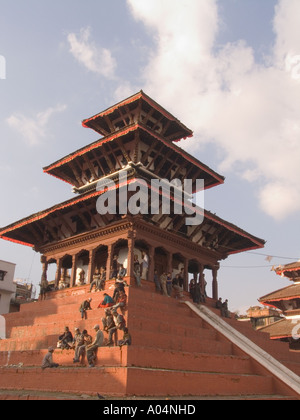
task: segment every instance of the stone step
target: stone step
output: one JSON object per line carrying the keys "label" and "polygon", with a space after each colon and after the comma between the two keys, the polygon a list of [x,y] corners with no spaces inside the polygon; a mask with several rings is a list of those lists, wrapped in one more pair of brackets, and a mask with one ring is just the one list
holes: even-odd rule
{"label": "stone step", "polygon": [[[225,354],[232,354],[232,345],[224,340],[220,341],[215,331],[211,329],[207,329],[199,328],[195,330],[182,327],[176,325],[172,326],[170,324],[159,322],[158,324],[152,323],[148,320],[138,320],[130,319],[129,327],[133,342],[138,345],[145,345],[177,350],[189,351],[189,345],[193,352],[202,349],[203,353],[205,344],[211,353],[216,349],[217,354],[221,354],[223,350]],[[22,329],[21,332],[18,330],[20,337],[16,337],[9,339],[0,341],[0,351],[19,351],[39,349],[46,349],[50,346],[56,347],[59,335],[63,332],[62,324],[54,325],[45,328],[29,327],[27,331]],[[68,323],[71,331],[77,326],[82,330],[86,328],[90,335],[94,336],[93,326],[95,325],[95,320],[76,322],[72,325]],[[119,337],[122,337],[123,333],[119,332]],[[107,333],[104,333],[104,337],[107,338]]]}
{"label": "stone step", "polygon": [[[195,353],[162,349],[134,346],[121,348],[117,347],[103,347],[98,352],[96,366],[135,366],[150,368],[169,369],[206,372],[233,373],[238,373],[249,374],[253,373],[253,365],[248,357],[225,355],[218,355],[203,353]],[[30,350],[32,351],[0,352],[0,366],[17,366],[20,364],[25,367],[40,367],[47,350]],[[74,354],[74,350],[64,350],[56,349],[53,358],[61,366],[74,366],[73,362]],[[87,364],[84,358],[83,364]]]}
{"label": "stone step", "polygon": [[[127,288],[128,300],[128,310],[126,316],[133,342],[132,346],[123,348],[115,347],[104,347],[99,350],[96,369],[91,369],[72,363],[74,352],[55,350],[54,361],[61,365],[59,369],[42,371],[39,367],[48,347],[56,345],[58,337],[67,325],[73,333],[75,327],[86,329],[94,337],[93,325],[97,324],[101,325],[101,319],[104,315],[104,309],[95,309],[103,299],[103,293],[87,293],[89,286],[50,293],[45,302],[38,302],[22,306],[22,311],[18,314],[9,314],[6,318],[10,339],[0,341],[0,365],[10,365],[17,366],[23,362],[23,367],[0,368],[0,389],[41,392],[94,395],[98,392],[113,398],[137,395],[138,396],[152,395],[159,398],[167,394],[171,396],[182,396],[195,395],[200,397],[221,395],[231,397],[255,398],[260,395],[267,399],[272,399],[276,395],[291,395],[276,380],[221,335],[203,321],[187,307],[174,298],[164,297],[154,292],[154,283],[143,284],[142,288],[131,287]],[[257,333],[250,328],[232,319],[226,321],[261,344],[262,348],[281,343],[272,343],[266,335]],[[79,311],[80,303],[91,296],[93,310],[88,312],[88,320],[82,320]],[[280,346],[280,350],[276,350],[296,371],[300,365],[289,354],[288,347]],[[208,299],[207,305],[211,307],[215,304]]]}
{"label": "stone step", "polygon": [[[7,366],[16,366],[21,365],[25,367],[40,367],[44,357],[47,353],[47,349],[42,349],[40,350],[27,350],[23,351],[1,352],[0,355],[0,366],[4,367]],[[127,351],[119,348],[118,346],[115,347],[104,347],[99,350],[97,354],[97,366],[106,366],[110,367],[115,366],[123,366],[126,360],[123,357],[123,353]],[[74,350],[67,350],[55,349],[53,357],[54,361],[61,366],[75,367],[81,364],[73,364],[74,354]],[[86,360],[84,357],[83,364],[86,364]]]}
{"label": "stone step", "polygon": [[[81,315],[79,311],[79,305],[75,304],[65,304],[52,311],[43,313],[34,311],[17,314],[13,317],[9,317],[5,316],[6,320],[7,332],[9,338],[13,329],[33,325],[48,325],[53,323],[57,323],[58,319],[67,325],[68,321],[77,320],[81,320]],[[180,323],[186,323],[186,321],[182,321],[187,317],[191,318],[188,322],[194,325],[201,323],[201,320],[194,316],[191,311],[172,299],[172,301],[167,300],[167,303],[162,304],[156,302],[152,304],[150,309],[142,304],[143,303],[135,303],[131,311],[133,315],[139,315],[143,316],[146,312],[149,317],[149,310],[150,310],[152,319],[160,319],[165,317],[166,313],[170,316],[174,316],[181,315],[181,318],[177,318]],[[92,311],[88,311],[87,314],[88,318],[101,319],[104,315],[104,309],[97,309],[98,304],[104,299],[100,298],[98,302],[92,302]]]}
{"label": "stone step", "polygon": [[[139,316],[137,317],[131,315],[129,321],[127,324],[130,330],[134,330],[135,334],[141,333],[145,330],[174,335],[181,335],[184,337],[204,337],[216,340],[217,334],[213,329],[203,328],[200,321],[195,323],[195,326],[185,324],[184,322],[180,323],[181,319],[177,317],[173,319],[171,323],[168,319],[151,319]],[[92,333],[92,329],[96,322],[101,326],[102,324],[101,319],[104,315],[104,313],[99,311],[98,314],[90,312],[88,315],[88,320],[75,320],[71,318],[62,318],[58,317],[50,323],[44,324],[40,324],[38,323],[33,326],[13,327],[10,332],[10,339],[25,339],[42,337],[48,335],[57,335],[57,337],[63,333],[65,326],[69,326],[71,332],[74,334],[75,326],[82,330],[87,329],[91,335]],[[125,314],[125,319],[127,318]]]}
{"label": "stone step", "polygon": [[[24,314],[28,312],[40,313],[49,312],[51,313],[57,306],[62,307],[65,305],[80,305],[82,301],[90,298],[98,304],[102,301],[104,292],[112,296],[114,291],[114,282],[108,282],[105,291],[88,293],[89,289],[89,286],[85,286],[73,289],[67,289],[64,294],[63,291],[59,291],[50,293],[51,298],[49,298],[44,301],[39,301],[32,303],[22,305],[20,313]],[[137,288],[133,286],[125,287],[125,291],[128,296],[131,294],[139,301],[143,300],[149,302],[151,301],[163,304],[168,302],[169,299],[176,300],[173,298],[169,298],[154,292],[154,284],[153,287],[153,291],[146,288]]]}
{"label": "stone step", "polygon": [[137,346],[132,346],[128,351],[127,365],[130,366],[151,368],[158,369],[183,370],[188,371],[208,372],[229,373],[234,373],[249,374],[253,373],[253,367],[250,358],[246,357],[221,354],[221,355],[205,353],[194,352],[172,351],[164,349],[153,348]]}
{"label": "stone step", "polygon": [[78,393],[92,395],[96,393],[113,396],[135,395],[139,397],[152,395],[157,397],[164,396],[166,393],[171,396],[180,396],[190,395],[193,389],[194,395],[203,396],[226,395],[226,389],[229,396],[242,396],[261,395],[270,396],[274,395],[273,379],[267,376],[236,374],[196,372],[181,370],[153,369],[134,367],[127,368],[119,367],[110,368],[106,367],[92,368],[68,368],[48,369],[43,371],[39,368],[0,368],[0,389],[5,390],[37,390],[44,392]]}
{"label": "stone step", "polygon": [[[29,391],[23,390],[25,391],[8,391],[0,392],[0,400],[5,401],[98,401],[99,404],[99,398],[96,396],[90,396],[86,394],[78,394],[51,392]],[[224,396],[219,396],[212,397],[186,396],[181,399],[188,402],[189,400],[191,405],[195,405],[195,401],[265,401],[298,401],[298,398],[279,395],[265,396],[260,395],[246,396]],[[180,398],[176,397],[165,396],[157,398],[153,396],[135,398],[137,397],[105,397],[104,405],[106,401],[127,401],[126,405],[135,408],[138,400],[143,406],[143,411],[145,412],[144,408],[146,403],[145,401],[149,401],[149,407],[153,405],[153,400],[164,401],[180,401]]]}
{"label": "stone step", "polygon": [[150,332],[157,334],[167,334],[173,337],[177,337],[213,340],[217,340],[218,336],[217,332],[213,329],[203,328],[200,321],[199,325],[191,326],[190,327],[188,323],[184,325],[178,323],[177,316],[170,320],[168,318],[162,319],[157,320],[139,316],[135,317],[130,314],[128,325],[130,332],[136,336],[137,334],[143,335],[145,331]]}
{"label": "stone step", "polygon": [[152,348],[156,348],[174,350],[174,351],[208,353],[220,355],[220,354],[229,355],[234,354],[231,342],[219,341],[203,338],[198,338],[171,336],[169,334],[143,331],[143,334],[133,335],[134,345]]}

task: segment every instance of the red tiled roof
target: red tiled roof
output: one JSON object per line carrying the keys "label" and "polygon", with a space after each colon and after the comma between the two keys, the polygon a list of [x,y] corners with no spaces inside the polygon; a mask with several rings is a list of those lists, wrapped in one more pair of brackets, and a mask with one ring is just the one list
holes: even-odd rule
{"label": "red tiled roof", "polygon": [[[99,113],[89,118],[85,119],[82,123],[83,127],[95,129],[97,132],[101,132],[95,128],[93,123],[98,120],[104,117],[113,114],[117,110],[125,106],[137,101],[142,100],[146,102],[153,108],[157,110],[160,114],[164,116],[169,120],[174,122],[179,127],[180,127],[183,138],[193,137],[193,132],[189,129],[169,112],[147,95],[141,90],[141,91],[122,101],[110,107],[106,110]],[[179,141],[180,139],[174,140]]]}
{"label": "red tiled roof", "polygon": [[258,300],[262,303],[279,301],[284,300],[289,300],[297,298],[300,298],[300,284],[296,283],[292,285],[276,291],[262,297]]}
{"label": "red tiled roof", "polygon": [[260,332],[262,332],[270,334],[270,338],[273,339],[279,339],[284,338],[295,337],[298,333],[298,329],[300,333],[300,327],[299,323],[300,321],[295,322],[295,320],[284,319],[261,329],[260,328]]}
{"label": "red tiled roof", "polygon": [[275,270],[277,275],[284,275],[285,272],[291,272],[300,271],[300,261],[296,262],[281,266],[278,266]]}

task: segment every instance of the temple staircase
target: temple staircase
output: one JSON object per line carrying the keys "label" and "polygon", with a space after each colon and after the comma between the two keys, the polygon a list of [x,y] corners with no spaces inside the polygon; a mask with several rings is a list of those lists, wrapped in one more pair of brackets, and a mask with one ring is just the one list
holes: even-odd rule
{"label": "temple staircase", "polygon": [[[207,304],[201,308],[197,307],[186,297],[186,303],[154,293],[154,284],[144,282],[141,289],[131,285],[127,290],[128,298],[127,324],[133,340],[132,347],[102,347],[98,352],[96,368],[91,369],[83,364],[73,364],[74,352],[56,349],[53,360],[60,364],[60,368],[42,371],[40,366],[49,346],[56,346],[58,337],[67,325],[73,333],[75,328],[86,329],[93,336],[93,325],[100,324],[105,310],[96,308],[103,299],[103,292],[88,294],[88,286],[50,293],[46,301],[22,305],[21,312],[5,315],[8,339],[0,341],[0,399],[23,398],[26,394],[32,399],[80,399],[82,395],[92,399],[98,393],[108,398],[153,397],[160,399],[182,397],[242,399],[300,399],[299,391],[300,358],[298,353],[290,352],[287,343],[271,342],[268,335],[254,331],[249,324],[241,323],[233,319],[223,320],[214,306],[214,302],[208,298]],[[233,334],[245,337],[262,350],[263,358],[279,361],[294,380],[293,384],[275,372],[253,354],[241,346],[225,332],[225,323]],[[80,302],[92,296],[92,311],[88,312],[88,320],[82,320],[79,311]],[[113,282],[108,282],[106,292],[110,293]]]}

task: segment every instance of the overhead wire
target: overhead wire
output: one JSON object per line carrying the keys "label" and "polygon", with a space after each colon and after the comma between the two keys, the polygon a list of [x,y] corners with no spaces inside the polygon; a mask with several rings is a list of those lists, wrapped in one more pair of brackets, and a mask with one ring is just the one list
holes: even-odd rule
{"label": "overhead wire", "polygon": [[[271,262],[274,258],[282,260],[284,259],[287,260],[295,261],[299,261],[299,257],[290,257],[268,254],[252,251],[247,251],[248,254],[250,254],[262,256],[269,260],[267,261]],[[271,268],[271,269],[276,265],[274,264],[271,264],[267,265],[261,265],[241,266],[231,266],[227,265],[221,266],[222,268],[243,269],[250,269],[267,268]],[[229,250],[235,251],[233,248],[227,247],[225,247]]]}

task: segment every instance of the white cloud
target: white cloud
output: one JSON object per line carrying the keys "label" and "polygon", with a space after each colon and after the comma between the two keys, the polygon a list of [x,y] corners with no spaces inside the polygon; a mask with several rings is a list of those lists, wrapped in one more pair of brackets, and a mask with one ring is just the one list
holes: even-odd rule
{"label": "white cloud", "polygon": [[275,40],[273,49],[263,63],[256,61],[253,49],[241,40],[222,46],[216,46],[216,38],[220,25],[219,13],[217,0],[126,0],[135,18],[141,21],[151,30],[156,41],[156,46],[143,73],[145,91],[176,115],[196,133],[194,141],[184,142],[182,146],[197,155],[197,144],[199,149],[207,142],[214,142],[223,153],[223,159],[219,168],[225,171],[238,169],[240,175],[250,182],[256,183],[258,191],[259,204],[265,212],[276,219],[282,219],[292,213],[300,210],[300,76],[300,30],[298,19],[300,12],[300,0],[279,0],[274,18],[274,28]]}
{"label": "white cloud", "polygon": [[115,77],[116,62],[111,53],[108,49],[97,46],[91,39],[91,32],[90,28],[84,28],[83,30],[82,28],[78,37],[75,33],[71,33],[67,36],[70,47],[70,51],[77,61],[86,67],[90,71],[97,74],[109,79],[114,79]]}
{"label": "white cloud", "polygon": [[25,140],[30,146],[34,146],[39,144],[42,139],[46,137],[47,133],[48,124],[50,119],[54,114],[62,112],[66,110],[66,105],[57,105],[55,108],[51,107],[44,111],[37,114],[33,117],[29,117],[22,114],[17,113],[10,116],[7,120],[8,125],[12,128],[19,132]]}

